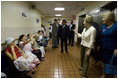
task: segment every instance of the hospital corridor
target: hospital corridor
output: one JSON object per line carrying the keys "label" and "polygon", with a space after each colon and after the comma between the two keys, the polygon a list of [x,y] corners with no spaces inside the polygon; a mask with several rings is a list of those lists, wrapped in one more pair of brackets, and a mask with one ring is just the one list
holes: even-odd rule
{"label": "hospital corridor", "polygon": [[60,1],[56,1],[1,1],[1,78],[117,78],[117,1],[106,1],[108,0],[102,1],[68,1],[64,0]]}

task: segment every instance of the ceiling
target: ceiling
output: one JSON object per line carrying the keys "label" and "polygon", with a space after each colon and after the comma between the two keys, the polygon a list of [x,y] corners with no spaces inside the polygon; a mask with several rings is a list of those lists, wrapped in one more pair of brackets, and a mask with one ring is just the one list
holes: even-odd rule
{"label": "ceiling", "polygon": [[[61,18],[62,17],[66,18],[70,18],[74,15],[76,15],[76,14],[87,6],[91,4],[92,3],[94,2],[92,1],[30,1],[31,4],[35,5],[35,8],[41,12],[44,16],[49,17],[54,17],[56,13],[57,14],[62,14]],[[63,11],[56,11],[53,9],[57,7],[63,7],[66,9]]]}

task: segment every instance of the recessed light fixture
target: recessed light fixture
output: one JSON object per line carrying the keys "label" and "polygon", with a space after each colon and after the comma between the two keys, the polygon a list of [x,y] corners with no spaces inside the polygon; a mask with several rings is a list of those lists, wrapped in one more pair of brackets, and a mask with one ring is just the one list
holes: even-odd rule
{"label": "recessed light fixture", "polygon": [[61,16],[61,14],[55,14],[55,16]]}
{"label": "recessed light fixture", "polygon": [[60,11],[64,11],[65,8],[56,8],[53,10]]}
{"label": "recessed light fixture", "polygon": [[60,6],[61,5],[65,5],[63,4],[55,4]]}

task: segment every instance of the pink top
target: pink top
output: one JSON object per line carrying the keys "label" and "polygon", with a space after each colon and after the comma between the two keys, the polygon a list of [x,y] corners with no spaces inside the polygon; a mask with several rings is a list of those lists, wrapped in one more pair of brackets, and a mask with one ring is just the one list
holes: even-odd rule
{"label": "pink top", "polygon": [[30,43],[29,43],[24,46],[23,45],[24,42],[22,41],[19,42],[19,47],[24,51],[32,51],[32,48]]}

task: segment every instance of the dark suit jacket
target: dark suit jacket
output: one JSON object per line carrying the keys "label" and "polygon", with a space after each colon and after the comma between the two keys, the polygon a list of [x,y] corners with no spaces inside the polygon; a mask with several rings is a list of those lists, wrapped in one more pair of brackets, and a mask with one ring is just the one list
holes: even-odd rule
{"label": "dark suit jacket", "polygon": [[71,30],[69,25],[69,34],[70,36],[74,36],[74,31],[73,31],[75,28],[75,24],[72,24]]}
{"label": "dark suit jacket", "polygon": [[[68,26],[66,25],[65,26],[64,25],[61,25],[59,26],[59,33],[58,34],[59,34],[59,37],[64,40],[67,40],[67,38],[69,34],[69,29]],[[64,26],[64,27],[63,27]]]}

